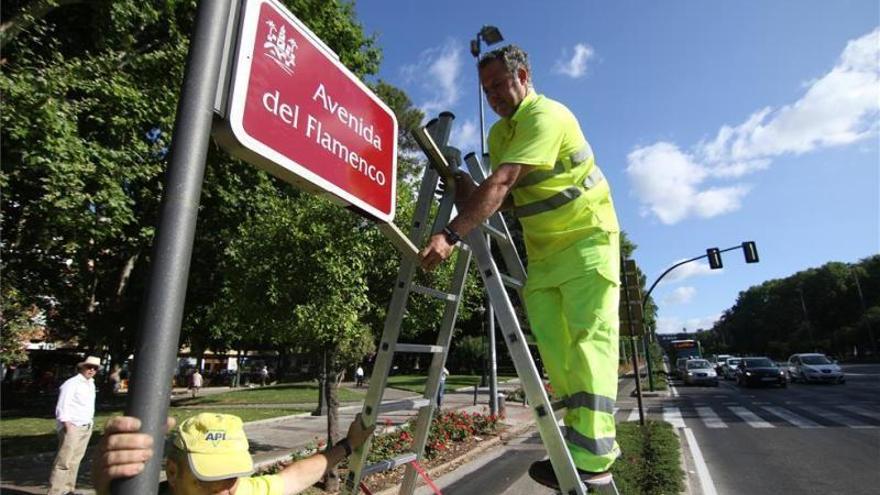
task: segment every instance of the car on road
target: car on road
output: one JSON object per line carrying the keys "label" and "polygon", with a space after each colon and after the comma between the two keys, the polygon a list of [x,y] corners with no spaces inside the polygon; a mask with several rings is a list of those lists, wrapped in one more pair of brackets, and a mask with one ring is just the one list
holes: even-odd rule
{"label": "car on road", "polygon": [[702,359],[693,359],[685,362],[685,372],[683,377],[685,385],[692,385],[705,384],[713,386],[718,386],[718,377],[713,365],[708,360]]}
{"label": "car on road", "polygon": [[783,388],[787,386],[787,380],[785,370],[777,366],[773,361],[766,357],[744,357],[736,370],[736,379],[737,385],[742,386],[778,385]]}
{"label": "car on road", "polygon": [[721,369],[724,364],[728,358],[733,356],[727,354],[718,354],[712,359],[712,363],[715,369],[717,374],[721,374]]}
{"label": "car on road", "polygon": [[845,375],[838,364],[833,361],[823,354],[819,353],[799,353],[791,356],[788,361],[787,366],[788,371],[791,381],[800,381],[805,383],[814,382],[837,383],[845,383]]}
{"label": "car on road", "polygon": [[722,367],[720,374],[727,380],[736,380],[736,369],[739,365],[741,363],[742,359],[738,357],[728,357]]}

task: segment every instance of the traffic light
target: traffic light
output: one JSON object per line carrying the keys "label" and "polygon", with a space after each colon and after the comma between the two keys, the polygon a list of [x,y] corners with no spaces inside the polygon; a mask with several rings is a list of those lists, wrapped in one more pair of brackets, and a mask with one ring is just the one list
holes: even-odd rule
{"label": "traffic light", "polygon": [[759,262],[759,258],[755,242],[753,241],[747,241],[742,243],[742,247],[744,252],[745,260],[748,263],[755,263]]}
{"label": "traffic light", "polygon": [[723,265],[719,248],[707,248],[707,254],[709,265],[711,269],[722,269]]}

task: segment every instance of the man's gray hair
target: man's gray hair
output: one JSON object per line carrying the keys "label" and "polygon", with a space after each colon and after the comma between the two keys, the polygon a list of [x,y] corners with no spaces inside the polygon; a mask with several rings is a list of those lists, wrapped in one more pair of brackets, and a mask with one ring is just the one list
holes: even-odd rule
{"label": "man's gray hair", "polygon": [[525,68],[531,76],[531,72],[528,59],[528,54],[522,49],[516,45],[510,44],[486,53],[481,57],[478,67],[481,69],[494,60],[502,61],[509,73],[515,75],[520,68]]}

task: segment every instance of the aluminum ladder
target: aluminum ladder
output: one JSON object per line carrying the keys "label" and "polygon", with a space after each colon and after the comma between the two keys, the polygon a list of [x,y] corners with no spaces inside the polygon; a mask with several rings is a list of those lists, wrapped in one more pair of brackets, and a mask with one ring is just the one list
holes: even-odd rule
{"label": "aluminum ladder", "polygon": [[[354,451],[349,460],[349,471],[342,488],[342,494],[357,494],[361,483],[367,476],[406,465],[406,470],[400,493],[410,494],[414,491],[418,473],[411,463],[422,459],[435,409],[441,374],[445,364],[471,258],[470,250],[462,249],[458,253],[449,290],[445,292],[413,283],[420,262],[413,256],[403,256],[397,277],[362,412],[362,420],[367,427],[376,424],[378,416],[385,412],[406,409],[418,409],[413,432],[414,439],[411,451],[390,459],[371,464],[366,463],[371,447],[371,439]],[[441,199],[433,223],[428,223],[439,178],[438,169],[448,163],[446,156],[441,156],[442,164],[431,163],[425,170],[421,184],[409,238],[414,245],[421,246],[428,235],[441,230],[448,223],[454,203],[454,191],[448,189]],[[432,357],[424,394],[418,399],[381,403],[395,353],[430,353]],[[445,301],[445,307],[435,345],[411,344],[397,342],[411,291]],[[454,115],[445,111],[419,131],[430,134],[431,143],[441,143],[446,148]],[[449,148],[450,158],[460,157],[456,150]]]}

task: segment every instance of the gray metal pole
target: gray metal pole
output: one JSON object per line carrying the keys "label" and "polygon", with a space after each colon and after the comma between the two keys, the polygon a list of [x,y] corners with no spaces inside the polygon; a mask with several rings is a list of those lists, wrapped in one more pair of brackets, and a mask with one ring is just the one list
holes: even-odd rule
{"label": "gray metal pole", "polygon": [[142,473],[134,477],[113,482],[112,489],[114,495],[144,495],[157,493],[173,372],[175,367],[197,215],[213,116],[213,108],[231,0],[212,0],[199,2],[173,134],[171,154],[153,253],[153,264],[142,310],[140,331],[136,349],[131,392],[125,414],[141,418],[141,431],[153,436],[155,452]]}
{"label": "gray metal pole", "polygon": [[495,322],[494,311],[490,305],[488,313],[489,315],[489,339],[488,343],[489,347],[489,370],[490,374],[489,387],[489,404],[490,414],[494,415],[498,415],[498,399],[497,376],[496,342],[495,335]]}

